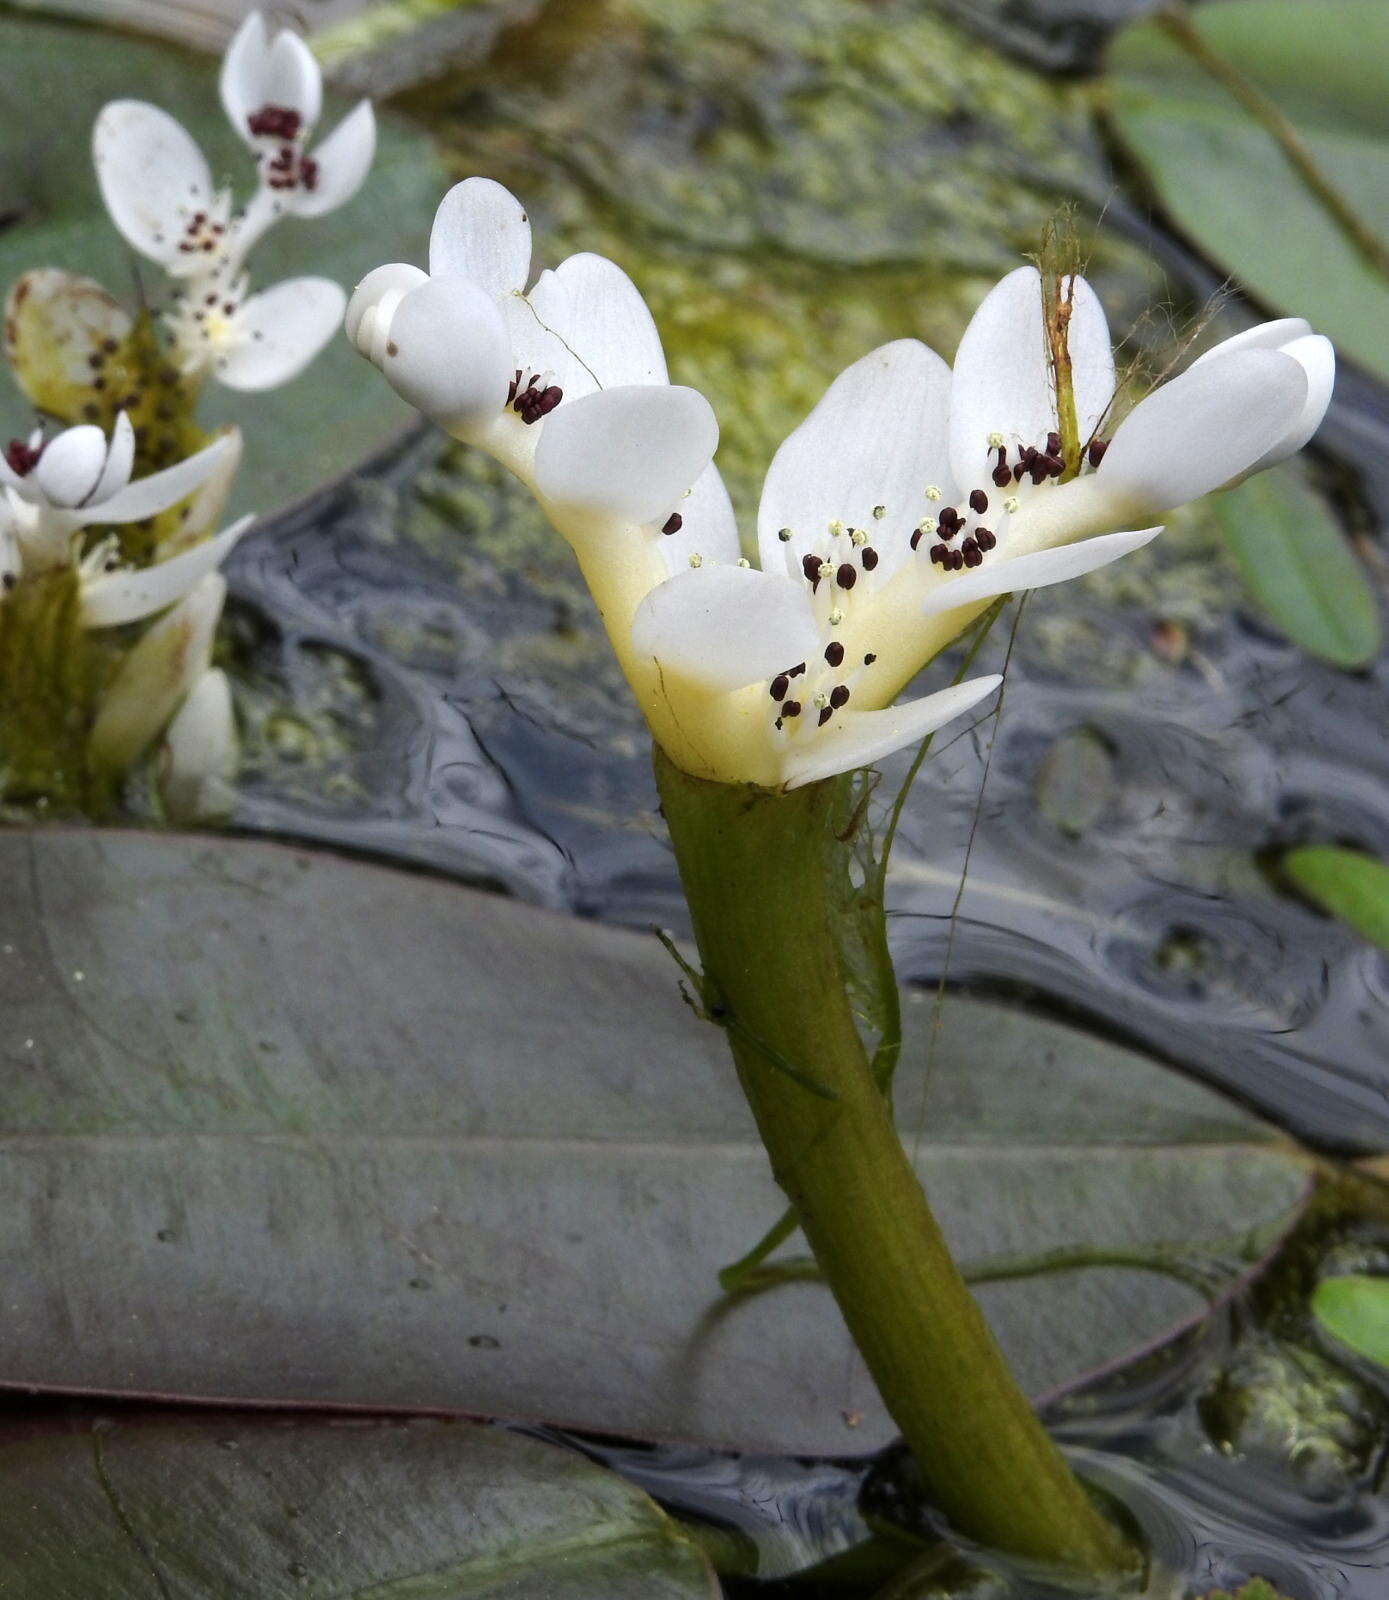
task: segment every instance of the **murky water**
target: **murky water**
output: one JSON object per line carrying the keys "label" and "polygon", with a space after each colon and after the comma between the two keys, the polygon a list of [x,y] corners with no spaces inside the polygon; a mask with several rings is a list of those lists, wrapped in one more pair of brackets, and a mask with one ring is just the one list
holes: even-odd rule
{"label": "murky water", "polygon": [[[1389,1142],[1389,961],[1284,893],[1267,865],[1284,846],[1318,838],[1389,854],[1388,666],[1350,675],[1310,661],[1250,614],[1199,518],[1078,593],[1050,591],[1026,608],[1013,638],[1002,716],[950,732],[925,768],[904,820],[890,888],[901,977],[1023,996],[1146,1046],[1330,1151],[1378,1150]],[[524,498],[484,464],[423,433],[303,512],[258,535],[232,565],[234,643],[249,763],[236,824],[428,865],[542,903],[636,925],[682,924],[684,910],[660,830],[644,735],[567,558]],[[1060,1413],[1062,1434],[1097,1480],[1123,1500],[1149,1535],[1155,1562],[1152,1595],[1196,1592],[1258,1573],[1295,1600],[1378,1600],[1388,1591],[1389,1511],[1382,1493],[1386,1404],[1371,1375],[1329,1366],[1303,1319],[1294,1327],[1245,1302],[1220,1326]],[[596,30],[586,60],[600,86],[633,53],[667,89],[668,171],[641,173],[632,203],[633,235],[657,238],[719,301],[748,305],[759,360],[785,360],[757,318],[830,316],[828,345],[846,359],[890,332],[903,269],[900,209],[855,233],[828,222],[835,201],[797,169],[774,221],[759,213],[776,251],[766,292],[749,288],[748,261],[761,268],[768,235],[747,232],[747,173],[727,153],[787,133],[788,109],[825,64],[757,60],[766,83],[760,129],[736,123],[669,17],[642,37]],[[457,118],[460,161],[529,179],[541,213],[572,244],[622,237],[611,206],[629,177],[600,138],[563,142],[595,91],[574,88],[572,21],[539,40],[510,42],[488,81],[433,92],[429,113]],[[605,1446],[602,1454],[680,1512],[740,1530],[760,1555],[759,1595],[866,1535],[859,1471]],[[1199,302],[1217,286],[1181,244],[1156,234],[1114,189],[1092,147],[1065,176],[1062,189],[1106,203],[1116,255],[1098,266],[1112,304],[1140,294],[1156,263]],[[1389,401],[1381,387],[1349,372],[1321,440],[1325,467],[1359,495],[1363,525],[1379,527],[1389,507]],[[1092,59],[1095,19],[1133,8],[1098,2],[973,8],[970,26],[1057,72]],[[946,309],[928,329],[947,349],[974,274],[988,272],[1052,200],[1030,191],[994,227],[951,234]],[[689,279],[656,274],[657,313],[674,325],[679,375],[727,385],[730,341],[706,347],[680,323]],[[688,245],[709,223],[680,184],[701,164],[726,180],[712,267]],[[741,403],[757,448],[811,395]],[[737,457],[732,480],[746,512],[755,466]],[[964,156],[963,206],[977,223],[980,192]],[[986,647],[985,671],[1008,655],[1006,624]]]}

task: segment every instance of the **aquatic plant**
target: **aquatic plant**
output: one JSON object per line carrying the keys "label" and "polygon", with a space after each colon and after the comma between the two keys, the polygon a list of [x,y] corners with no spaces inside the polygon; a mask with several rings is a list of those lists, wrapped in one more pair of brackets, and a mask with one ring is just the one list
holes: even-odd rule
{"label": "aquatic plant", "polygon": [[[428,272],[399,262],[375,270],[357,287],[347,310],[347,334],[404,397],[461,440],[488,451],[527,484],[575,553],[653,736],[658,783],[704,967],[686,970],[693,1001],[724,1030],[775,1174],[936,1503],[964,1535],[1029,1558],[1093,1572],[1123,1570],[1131,1552],[1070,1471],[1011,1376],[947,1249],[890,1117],[894,984],[881,929],[888,830],[874,852],[865,821],[872,782],[861,769],[978,704],[1000,680],[970,679],[899,707],[897,693],[1001,596],[1091,572],[1156,537],[1151,519],[1292,454],[1313,434],[1335,380],[1332,347],[1300,321],[1271,322],[1224,342],[1114,422],[1115,369],[1100,302],[1070,262],[1018,268],[983,299],[950,368],[922,343],[900,339],[850,366],[772,460],[759,512],[757,569],[744,554],[714,465],[718,425],[698,392],[669,385],[659,339],[639,292],[611,261],[575,255],[529,289],[530,226],[522,205],[496,183],[471,178],[447,194],[435,221]],[[851,969],[868,947],[878,996],[866,1005]],[[883,1067],[861,1038],[865,1015],[888,1047]]]}
{"label": "aquatic plant", "polygon": [[[251,294],[245,264],[250,251],[282,216],[318,217],[352,197],[372,163],[374,114],[365,100],[311,154],[306,147],[323,100],[320,70],[304,43],[289,30],[272,35],[257,12],[238,29],[221,66],[220,89],[227,116],[256,159],[257,189],[240,213],[181,124],[157,107],[133,99],[111,102],[96,118],[92,154],[110,219],[132,247],[164,269],[173,291],[163,308],[129,313],[96,282],[50,267],[21,277],[8,296],[4,336],[13,374],[40,413],[72,425],[51,435],[42,427],[7,445],[0,474],[0,796],[99,815],[113,805],[127,776],[163,734],[156,774],[165,809],[177,816],[221,810],[236,751],[227,682],[210,658],[226,586],[216,572],[253,519],[246,517],[214,536],[242,451],[235,426],[211,438],[195,422],[199,394],[209,378],[237,390],[263,390],[291,380],[323,348],[339,324],[347,296],[327,278],[300,277]],[[133,625],[159,618],[142,634]]]}

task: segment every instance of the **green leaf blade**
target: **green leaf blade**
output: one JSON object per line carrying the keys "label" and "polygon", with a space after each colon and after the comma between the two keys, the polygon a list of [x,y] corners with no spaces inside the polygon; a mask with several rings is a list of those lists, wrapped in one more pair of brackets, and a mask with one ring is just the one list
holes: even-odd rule
{"label": "green leaf blade", "polygon": [[1378,1364],[1389,1367],[1389,1278],[1351,1274],[1327,1278],[1316,1286],[1311,1302],[1313,1313],[1324,1328],[1343,1344]]}
{"label": "green leaf blade", "polygon": [[1389,951],[1389,866],[1365,853],[1340,846],[1318,845],[1291,850],[1282,860],[1282,868],[1297,888],[1330,914],[1349,924],[1366,939]]}
{"label": "green leaf blade", "polygon": [[1309,653],[1344,669],[1363,668],[1377,658],[1383,639],[1379,602],[1362,566],[1322,499],[1312,492],[1296,468],[1288,464],[1267,471],[1214,498],[1211,505],[1250,594],[1286,636]]}

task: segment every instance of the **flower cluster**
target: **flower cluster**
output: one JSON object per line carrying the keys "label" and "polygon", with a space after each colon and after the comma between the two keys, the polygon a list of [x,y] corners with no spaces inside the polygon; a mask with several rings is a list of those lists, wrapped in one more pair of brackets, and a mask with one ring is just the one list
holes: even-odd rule
{"label": "flower cluster", "polygon": [[687,772],[710,779],[790,788],[876,761],[979,703],[999,682],[990,676],[898,704],[902,688],[996,596],[1084,575],[1149,542],[1163,513],[1291,454],[1311,437],[1327,408],[1335,372],[1331,344],[1297,319],[1264,324],[1224,342],[1115,421],[1116,376],[1108,328],[1097,296],[1078,274],[1055,284],[1065,349],[1059,362],[1041,274],[1029,266],[1011,273],[986,296],[962,338],[953,369],[923,343],[905,338],[876,349],[845,371],[777,452],[765,481],[758,517],[759,568],[743,557],[730,503],[712,463],[719,430],[707,402],[694,390],[670,385],[655,324],[633,284],[610,260],[580,253],[529,287],[531,235],[524,208],[500,185],[474,177],[449,192],[435,219],[428,273],[404,263],[380,267],[359,285],[348,307],[347,334],[407,400],[459,438],[487,450],[530,486],[576,553],[620,660],[659,743]]}
{"label": "flower cluster", "polygon": [[262,390],[284,383],[311,361],[340,324],[345,298],[339,285],[322,277],[299,277],[252,295],[244,268],[250,250],[279,218],[323,216],[352,197],[370,169],[375,147],[375,123],[370,103],[362,100],[311,153],[308,145],[323,104],[321,71],[303,40],[288,30],[271,37],[258,11],[244,21],[224,56],[220,80],[221,99],[233,127],[257,160],[258,188],[244,210],[235,213],[230,190],[215,188],[205,156],[181,124],[160,108],[137,100],[116,100],[102,110],[94,130],[94,158],[102,194],[113,222],[133,248],[160,265],[178,283],[179,292],[166,318],[177,364],[188,378],[212,377],[235,390]]}
{"label": "flower cluster", "polygon": [[160,331],[145,317],[132,318],[96,283],[50,267],[25,274],[7,299],[6,342],[15,376],[39,410],[77,425],[12,441],[0,454],[0,795],[52,799],[91,810],[108,806],[130,768],[163,736],[157,769],[166,806],[177,815],[220,809],[236,751],[228,681],[209,661],[226,590],[219,568],[252,519],[213,534],[242,451],[236,428],[209,442],[191,415],[202,380],[211,375],[234,389],[263,390],[292,378],[323,347],[340,321],[347,296],[327,278],[300,277],[251,295],[244,267],[251,248],[282,215],[319,216],[350,198],[368,171],[376,141],[371,107],[362,102],[318,148],[307,145],[322,104],[321,73],[304,43],[290,31],[272,35],[257,12],[240,27],[221,65],[221,98],[233,125],[257,160],[259,187],[239,214],[186,130],[159,108],[129,99],[106,105],[94,126],[94,155],[100,187],[112,219],[131,246],[162,265],[178,288]]}

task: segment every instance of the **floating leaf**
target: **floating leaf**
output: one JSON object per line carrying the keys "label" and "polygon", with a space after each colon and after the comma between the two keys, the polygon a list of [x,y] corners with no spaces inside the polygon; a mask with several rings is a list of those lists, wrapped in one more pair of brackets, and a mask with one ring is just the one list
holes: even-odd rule
{"label": "floating leaf", "polygon": [[[782,1210],[719,1033],[680,1002],[675,966],[654,939],[544,912],[427,877],[260,842],[118,832],[0,832],[0,1061],[0,1270],[8,1286],[0,1380],[21,1385],[467,1411],[793,1454],[857,1453],[882,1446],[895,1434],[825,1288],[810,1281],[727,1302],[715,1278]],[[979,1298],[1030,1392],[1050,1391],[1201,1314],[1206,1298],[1169,1264],[1181,1252],[1226,1284],[1297,1211],[1308,1184],[1304,1164],[1266,1125],[1140,1055],[1000,1005],[951,1000],[932,1067],[929,1117],[921,1103],[931,1006],[910,1004],[898,1091],[904,1127],[952,1245],[971,1264],[1067,1252],[1064,1270],[984,1284]]]}
{"label": "floating leaf", "polygon": [[1317,1285],[1312,1298],[1312,1310],[1325,1329],[1340,1341],[1362,1355],[1389,1368],[1389,1277],[1348,1274],[1325,1279]]}
{"label": "floating leaf", "polygon": [[1282,867],[1294,885],[1329,912],[1351,925],[1365,938],[1389,951],[1389,866],[1358,850],[1335,846],[1309,846],[1293,850],[1283,858]]}
{"label": "floating leaf", "polygon": [[[235,182],[243,199],[253,184],[253,162],[225,118],[216,90],[217,63],[155,42],[35,17],[0,16],[0,197],[0,293],[34,268],[60,268],[96,279],[124,306],[161,302],[168,289],[160,269],[134,256],[108,219],[95,183],[90,146],[92,125],[103,102],[125,96],[148,97],[178,117],[202,145],[217,181]],[[282,388],[249,397],[208,385],[199,419],[207,432],[235,420],[245,431],[247,449],[231,512],[278,510],[352,467],[408,427],[413,414],[374,377],[344,339],[334,339],[306,372]],[[402,119],[382,116],[374,168],[358,196],[323,219],[285,221],[253,254],[250,264],[253,289],[302,272],[333,277],[349,289],[383,259],[424,260],[434,209],[448,182],[426,137]],[[33,423],[30,403],[7,382],[0,382],[0,439],[23,433]],[[330,95],[321,125],[328,130],[348,104]]]}
{"label": "floating leaf", "polygon": [[[1156,23],[1125,29],[1110,54],[1107,99],[1120,134],[1142,165],[1173,218],[1247,288],[1284,311],[1304,315],[1344,352],[1389,377],[1389,280],[1334,220],[1296,171],[1275,138]],[[1313,161],[1389,249],[1389,125],[1380,88],[1389,76],[1389,28],[1381,0],[1250,0],[1229,0],[1193,11],[1192,24],[1203,41],[1253,81],[1290,119]]]}
{"label": "floating leaf", "polygon": [[1213,499],[1212,505],[1248,590],[1282,632],[1303,649],[1342,668],[1364,667],[1376,658],[1383,638],[1378,601],[1361,564],[1323,501],[1309,489],[1300,472],[1291,464],[1276,467]]}
{"label": "floating leaf", "polygon": [[6,1504],[6,1537],[0,1547],[0,1591],[39,1600],[79,1595],[160,1595],[202,1600],[252,1593],[260,1600],[325,1600],[350,1594],[416,1600],[468,1595],[469,1600],[594,1600],[715,1600],[719,1587],[699,1551],[647,1497],[615,1475],[570,1452],[494,1428],[467,1423],[121,1414],[118,1418],[48,1416],[0,1428],[0,1493]]}

